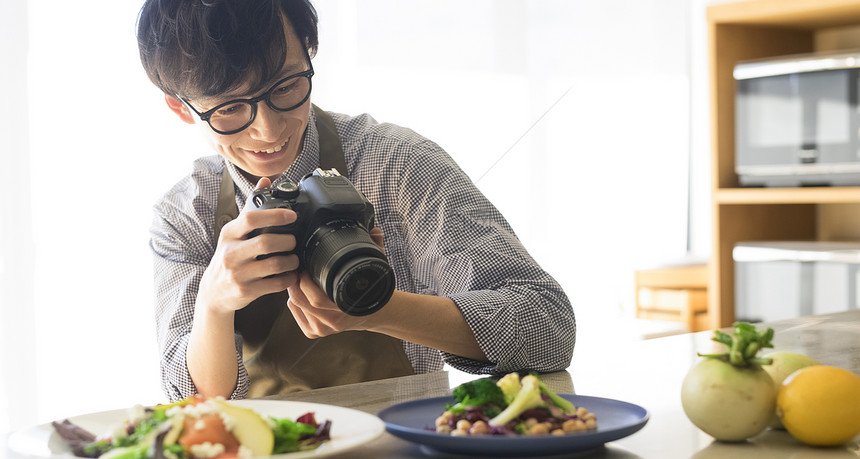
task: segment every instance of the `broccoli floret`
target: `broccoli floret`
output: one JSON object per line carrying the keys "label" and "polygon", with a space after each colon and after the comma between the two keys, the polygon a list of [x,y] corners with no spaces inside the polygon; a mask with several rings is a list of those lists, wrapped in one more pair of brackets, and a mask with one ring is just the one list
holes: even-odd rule
{"label": "broccoli floret", "polygon": [[518,373],[509,373],[502,377],[496,384],[502,391],[504,395],[506,404],[510,404],[522,387]]}
{"label": "broccoli floret", "polygon": [[453,392],[454,398],[457,403],[446,410],[455,414],[462,413],[467,406],[477,406],[484,407],[486,415],[489,409],[489,413],[496,413],[507,405],[504,395],[502,391],[491,378],[483,378],[464,383],[456,387]]}
{"label": "broccoli floret", "polygon": [[521,382],[522,387],[513,400],[500,414],[492,418],[489,422],[489,426],[502,426],[515,419],[527,410],[547,406],[541,397],[540,382],[534,375],[529,375],[522,378]]}
{"label": "broccoli floret", "polygon": [[575,414],[576,408],[571,402],[559,396],[546,386],[543,382],[536,378],[538,383],[539,388],[542,394],[548,396],[555,406],[562,410],[563,413],[569,415]]}

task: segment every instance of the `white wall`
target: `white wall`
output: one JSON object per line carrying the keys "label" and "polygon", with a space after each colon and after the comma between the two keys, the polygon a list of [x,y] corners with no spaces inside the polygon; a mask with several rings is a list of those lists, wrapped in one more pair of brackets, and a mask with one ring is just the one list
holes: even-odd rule
{"label": "white wall", "polygon": [[[27,200],[27,192],[30,186],[30,176],[28,156],[28,136],[19,134],[27,131],[26,63],[27,53],[27,5],[23,2],[0,3],[0,72],[0,86],[14,90],[4,91],[6,110],[0,110],[0,138],[4,139],[3,167],[0,167],[0,352],[0,368],[12,370],[7,377],[0,378],[0,433],[9,430],[12,422],[7,413],[23,411],[25,401],[35,399],[36,392],[32,386],[30,376],[34,374],[36,366],[32,358],[36,342],[34,337],[33,278],[33,253],[32,220],[29,206],[20,203]],[[24,375],[20,378],[12,376]]]}
{"label": "white wall", "polygon": [[[691,24],[703,17],[702,0],[614,0],[592,1],[534,0],[414,0],[319,0],[321,44],[315,64],[314,102],[328,109],[351,114],[369,112],[378,119],[408,126],[443,145],[507,217],[532,253],[565,287],[580,318],[580,329],[609,330],[598,318],[629,303],[633,268],[683,255],[686,247],[688,150],[703,143],[689,134],[704,135],[690,117],[699,98],[691,95],[691,63],[700,62]],[[0,431],[80,413],[160,401],[152,309],[151,263],[147,245],[151,204],[189,169],[190,161],[206,152],[193,129],[174,119],[140,68],[133,29],[139,2],[46,0],[0,3],[3,31],[2,59],[21,71],[0,73],[8,98],[0,119],[0,131],[7,140],[0,190],[3,207],[0,261],[0,352],[0,414]],[[698,191],[706,212],[693,203],[699,226],[707,228],[707,202]],[[704,153],[696,150],[692,166],[701,175]]]}
{"label": "white wall", "polygon": [[634,1],[461,1],[452,0],[399,2],[395,0],[362,2],[343,0],[319,3],[321,34],[330,38],[322,43],[316,60],[315,101],[322,106],[349,113],[367,111],[380,120],[404,124],[437,141],[450,152],[507,217],[535,257],[565,285],[578,310],[618,308],[630,300],[633,268],[683,256],[686,246],[687,177],[689,140],[689,2],[684,0]]}

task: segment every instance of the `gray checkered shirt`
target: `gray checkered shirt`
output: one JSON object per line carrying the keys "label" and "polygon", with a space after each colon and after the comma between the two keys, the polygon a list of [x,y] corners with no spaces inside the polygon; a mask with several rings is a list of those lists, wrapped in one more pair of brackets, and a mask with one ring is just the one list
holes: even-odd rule
{"label": "gray checkered shirt", "polygon": [[[397,290],[448,297],[457,304],[491,364],[472,360],[403,341],[405,351],[417,374],[441,370],[443,362],[470,373],[499,373],[522,370],[553,371],[564,369],[570,364],[575,340],[575,322],[572,307],[558,283],[538,266],[523,247],[502,215],[480,192],[461,169],[439,146],[406,128],[378,122],[367,115],[353,117],[332,113],[343,147],[350,180],[374,204],[377,226],[383,229],[386,253],[395,271]],[[237,185],[236,202],[241,210],[254,185],[242,176],[234,166],[217,155],[195,160],[191,174],[179,182],[155,205],[150,241],[154,256],[157,335],[161,356],[161,377],[164,392],[172,401],[197,394],[184,361],[199,283],[215,251],[214,223],[221,173],[228,171]],[[312,110],[303,148],[294,164],[274,183],[287,179],[296,182],[319,166],[319,146],[314,114]],[[233,398],[245,398],[250,382],[242,360],[242,336],[235,334],[239,375]]]}

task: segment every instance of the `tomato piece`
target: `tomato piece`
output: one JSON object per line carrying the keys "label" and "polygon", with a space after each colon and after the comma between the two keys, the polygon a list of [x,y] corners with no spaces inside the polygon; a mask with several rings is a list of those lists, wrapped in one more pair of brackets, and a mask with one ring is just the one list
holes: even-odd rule
{"label": "tomato piece", "polygon": [[198,417],[193,417],[189,416],[184,419],[183,429],[178,441],[186,450],[190,451],[191,446],[205,443],[220,444],[224,445],[225,449],[223,453],[217,457],[221,458],[236,457],[240,444],[236,438],[231,432],[227,430],[220,416],[216,414],[203,414]]}

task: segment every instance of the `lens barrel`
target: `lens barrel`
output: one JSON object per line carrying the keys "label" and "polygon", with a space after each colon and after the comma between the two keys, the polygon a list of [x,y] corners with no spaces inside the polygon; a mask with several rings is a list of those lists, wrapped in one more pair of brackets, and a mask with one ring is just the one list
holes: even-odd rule
{"label": "lens barrel", "polygon": [[384,254],[371,238],[367,230],[353,220],[332,220],[324,223],[310,233],[305,248],[305,268],[329,297],[343,312],[355,316],[369,315],[379,310],[389,301],[395,288],[394,274]]}

